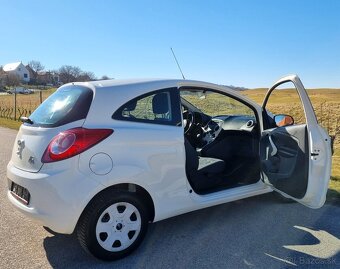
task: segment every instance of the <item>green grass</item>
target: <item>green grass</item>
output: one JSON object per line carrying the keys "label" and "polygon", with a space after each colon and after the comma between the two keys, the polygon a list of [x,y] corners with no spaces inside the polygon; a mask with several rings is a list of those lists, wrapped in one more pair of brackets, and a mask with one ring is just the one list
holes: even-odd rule
{"label": "green grass", "polygon": [[327,194],[327,200],[328,202],[332,202],[339,201],[340,199],[340,180],[330,180],[328,193]]}
{"label": "green grass", "polygon": [[22,124],[21,122],[8,119],[0,118],[0,126],[8,128],[17,130],[19,129],[21,124]]}

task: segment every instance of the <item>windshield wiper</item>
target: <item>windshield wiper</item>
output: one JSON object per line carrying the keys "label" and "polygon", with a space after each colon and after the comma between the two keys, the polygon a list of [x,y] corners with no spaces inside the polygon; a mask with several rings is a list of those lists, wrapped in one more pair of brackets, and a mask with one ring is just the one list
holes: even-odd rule
{"label": "windshield wiper", "polygon": [[23,123],[27,123],[32,125],[33,123],[33,121],[27,117],[20,117],[20,119]]}

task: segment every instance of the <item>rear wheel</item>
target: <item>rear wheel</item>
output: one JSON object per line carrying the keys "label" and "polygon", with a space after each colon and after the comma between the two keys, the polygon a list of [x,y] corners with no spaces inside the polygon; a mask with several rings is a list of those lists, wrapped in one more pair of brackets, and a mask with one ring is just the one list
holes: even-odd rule
{"label": "rear wheel", "polygon": [[86,209],[80,219],[77,233],[79,241],[83,248],[99,259],[106,260],[115,260],[125,257],[138,247],[142,241],[146,233],[148,224],[148,212],[141,200],[136,194],[121,190],[100,193]]}

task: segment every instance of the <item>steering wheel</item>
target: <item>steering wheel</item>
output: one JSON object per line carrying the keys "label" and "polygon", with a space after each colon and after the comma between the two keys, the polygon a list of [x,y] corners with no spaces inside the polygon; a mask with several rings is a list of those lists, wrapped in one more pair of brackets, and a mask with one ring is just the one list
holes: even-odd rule
{"label": "steering wheel", "polygon": [[183,117],[184,131],[185,134],[189,132],[189,130],[191,130],[194,124],[194,115],[191,111],[187,110],[186,109],[183,113]]}

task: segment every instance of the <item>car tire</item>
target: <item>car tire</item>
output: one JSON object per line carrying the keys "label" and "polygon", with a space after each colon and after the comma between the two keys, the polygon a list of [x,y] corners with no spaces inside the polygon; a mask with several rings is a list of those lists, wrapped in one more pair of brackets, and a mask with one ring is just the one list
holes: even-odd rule
{"label": "car tire", "polygon": [[109,261],[120,259],[128,255],[136,249],[142,242],[146,234],[148,226],[148,211],[141,199],[137,194],[122,190],[115,190],[113,191],[105,191],[96,196],[86,208],[79,221],[77,229],[77,237],[82,247],[88,252],[99,259]]}

